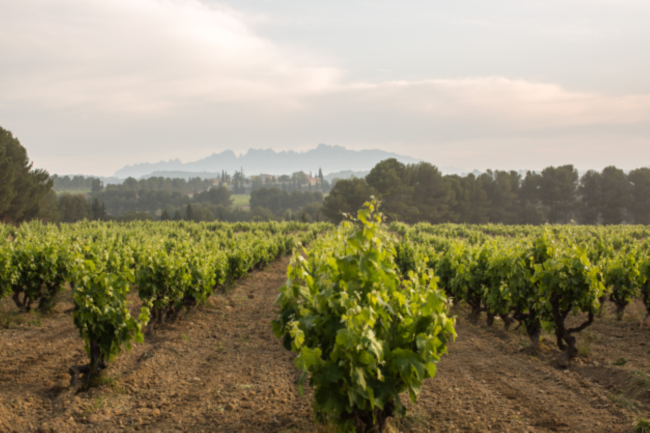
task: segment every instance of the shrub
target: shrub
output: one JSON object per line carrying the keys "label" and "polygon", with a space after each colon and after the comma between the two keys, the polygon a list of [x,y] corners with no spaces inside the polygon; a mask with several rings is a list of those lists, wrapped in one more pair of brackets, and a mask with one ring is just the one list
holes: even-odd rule
{"label": "shrub", "polygon": [[314,392],[314,405],[320,422],[335,422],[340,432],[385,432],[387,419],[394,415],[405,415],[405,408],[398,396],[406,390],[414,403],[425,379],[434,376],[440,356],[446,352],[448,339],[455,337],[454,319],[447,316],[449,303],[444,293],[437,288],[437,279],[430,270],[423,273],[410,272],[403,279],[395,262],[395,241],[382,225],[382,214],[376,211],[377,203],[373,200],[358,211],[356,219],[344,222],[336,233],[317,242],[304,259],[300,253],[295,254],[288,269],[288,283],[281,288],[277,303],[281,308],[279,318],[273,322],[274,332],[287,349],[298,353],[294,363],[303,373],[299,380],[299,390],[302,395],[304,382],[309,376],[309,384]]}

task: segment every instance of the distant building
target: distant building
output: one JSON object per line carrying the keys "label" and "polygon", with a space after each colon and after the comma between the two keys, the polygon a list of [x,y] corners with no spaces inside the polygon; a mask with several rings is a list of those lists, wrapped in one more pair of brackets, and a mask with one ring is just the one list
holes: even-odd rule
{"label": "distant building", "polygon": [[261,174],[257,176],[262,182],[267,183],[267,179],[269,179],[269,182],[273,182],[275,181],[275,177],[274,175],[266,174]]}
{"label": "distant building", "polygon": [[311,184],[313,186],[319,185],[320,183],[320,178],[316,177],[310,177],[310,176],[306,174],[308,184]]}

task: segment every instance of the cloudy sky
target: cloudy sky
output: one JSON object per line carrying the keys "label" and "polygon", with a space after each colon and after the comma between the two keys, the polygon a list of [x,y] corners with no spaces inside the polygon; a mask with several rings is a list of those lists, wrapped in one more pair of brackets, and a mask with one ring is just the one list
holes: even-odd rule
{"label": "cloudy sky", "polygon": [[237,0],[0,0],[0,125],[18,136],[37,166],[59,173],[110,175],[125,164],[178,158],[188,162],[229,148],[242,153],[250,147],[306,151],[319,143],[336,144],[353,149],[378,148],[424,159],[438,165],[470,169],[540,169],[548,165],[571,163],[584,170],[613,164],[626,169],[650,165],[650,0],[641,0],[345,0]]}

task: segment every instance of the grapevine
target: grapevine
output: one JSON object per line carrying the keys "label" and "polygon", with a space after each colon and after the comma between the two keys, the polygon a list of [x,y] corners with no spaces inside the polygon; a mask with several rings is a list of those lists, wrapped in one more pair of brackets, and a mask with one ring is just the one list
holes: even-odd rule
{"label": "grapevine", "polygon": [[277,302],[281,309],[279,317],[273,324],[274,331],[286,348],[297,353],[295,364],[303,373],[299,381],[299,389],[302,394],[304,381],[309,377],[309,383],[314,392],[315,407],[321,421],[334,422],[342,432],[383,432],[389,417],[406,413],[398,394],[407,390],[412,401],[416,401],[423,380],[436,375],[436,364],[446,350],[448,341],[455,336],[454,320],[447,315],[449,304],[444,293],[437,288],[437,279],[430,270],[420,273],[409,271],[407,278],[401,278],[396,263],[395,239],[382,227],[382,215],[375,211],[377,204],[373,200],[359,211],[356,219],[345,223],[338,232],[311,247],[305,260],[298,252],[293,258],[288,270],[289,281],[281,290]]}

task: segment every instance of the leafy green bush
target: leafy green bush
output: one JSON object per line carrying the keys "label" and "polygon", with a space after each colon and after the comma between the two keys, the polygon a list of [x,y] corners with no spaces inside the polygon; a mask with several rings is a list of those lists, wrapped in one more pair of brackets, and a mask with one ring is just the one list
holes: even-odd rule
{"label": "leafy green bush", "polygon": [[449,303],[444,293],[437,288],[437,279],[431,271],[420,273],[410,272],[402,278],[395,261],[395,241],[382,225],[382,214],[376,211],[377,203],[373,200],[358,211],[357,218],[343,223],[337,232],[316,242],[304,259],[298,251],[294,256],[288,269],[288,283],[281,288],[277,303],[281,308],[279,318],[273,322],[274,335],[283,339],[284,347],[297,353],[295,364],[303,373],[299,381],[299,390],[302,394],[304,381],[309,377],[309,385],[314,391],[315,408],[320,421],[335,423],[341,432],[383,432],[389,417],[406,413],[398,394],[406,390],[414,403],[425,379],[435,376],[437,363],[446,351],[448,340],[455,337],[455,319],[448,317]]}
{"label": "leafy green bush", "polygon": [[[592,265],[587,256],[586,248],[578,246],[570,242],[563,242],[563,238],[559,236],[557,240],[550,241],[547,247],[548,259],[540,264],[535,264],[535,273],[530,280],[534,283],[539,283],[538,301],[540,306],[541,317],[548,330],[555,332],[557,345],[564,352],[560,360],[561,365],[566,364],[571,359],[579,355],[574,334],[580,332],[592,324],[594,317],[600,307],[599,301],[605,288],[599,278],[599,268]],[[566,318],[572,311],[575,315],[579,312],[587,313],[587,318],[581,325],[571,328],[567,326]],[[546,233],[543,238],[547,237]]]}
{"label": "leafy green bush", "polygon": [[[123,250],[115,251],[101,251],[94,260],[79,257],[73,277],[72,297],[74,302],[73,321],[85,343],[85,348],[90,360],[89,364],[70,367],[71,385],[75,385],[79,376],[84,374],[84,385],[94,385],[109,362],[121,353],[123,345],[126,350],[130,350],[132,341],[143,342],[142,328],[149,320],[149,303],[143,304],[138,320],[132,317],[128,308],[127,297],[130,285],[135,279],[131,266],[133,260],[130,252]],[[86,257],[91,256],[86,250]]]}
{"label": "leafy green bush", "polygon": [[170,241],[164,242],[158,241],[144,247],[138,253],[138,266],[136,276],[139,297],[144,301],[151,302],[152,306],[150,326],[149,331],[153,331],[155,324],[162,324],[166,318],[175,319],[184,307],[184,299],[192,280],[192,275],[185,256],[182,251],[182,243]]}
{"label": "leafy green bush", "polygon": [[55,307],[57,296],[63,289],[72,269],[72,261],[69,252],[69,243],[55,235],[43,233],[39,235],[33,234],[15,242],[12,261],[15,274],[13,278],[13,300],[18,307],[27,311],[31,310],[33,302],[38,301],[38,309],[43,312],[49,312]]}
{"label": "leafy green bush", "polygon": [[644,277],[639,268],[639,262],[637,259],[638,251],[631,251],[618,254],[608,260],[604,270],[604,278],[607,287],[611,287],[610,299],[616,306],[616,314],[617,320],[622,320],[626,306],[630,304],[633,299],[639,296],[639,288],[643,285]]}
{"label": "leafy green bush", "polygon": [[16,268],[12,265],[13,247],[11,243],[7,241],[0,244],[0,300],[11,295],[13,286],[16,278]]}

